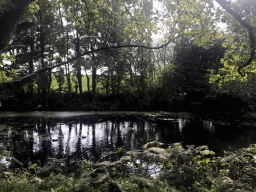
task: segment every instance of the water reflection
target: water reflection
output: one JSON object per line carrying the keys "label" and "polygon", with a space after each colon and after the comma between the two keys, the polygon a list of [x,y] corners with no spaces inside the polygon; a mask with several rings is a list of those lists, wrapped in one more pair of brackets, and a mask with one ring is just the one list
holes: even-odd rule
{"label": "water reflection", "polygon": [[225,150],[233,150],[245,147],[252,143],[256,143],[256,132],[253,126],[229,125],[201,119],[202,118],[192,118],[188,119],[178,118],[156,121],[144,120],[138,117],[130,118],[124,116],[120,117],[113,117],[92,119],[83,117],[66,119],[32,118],[25,117],[13,118],[0,118],[0,145],[8,149],[20,162],[29,164],[39,161],[43,165],[49,157],[60,158],[67,158],[69,161],[86,159],[92,162],[110,160],[114,157],[108,156],[110,151],[115,151],[120,147],[125,146],[125,151],[120,153],[120,155],[129,150],[138,150],[145,143],[156,140],[168,144],[174,143],[182,141],[184,145],[208,145],[211,149],[220,154]]}

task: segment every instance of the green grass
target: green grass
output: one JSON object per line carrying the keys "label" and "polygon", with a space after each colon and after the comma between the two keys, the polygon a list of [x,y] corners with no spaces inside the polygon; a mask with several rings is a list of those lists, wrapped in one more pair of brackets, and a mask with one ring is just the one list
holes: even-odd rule
{"label": "green grass", "polygon": [[[101,76],[97,76],[96,83],[97,81],[96,88],[96,93],[101,94],[102,94],[106,93],[106,89],[104,88],[102,83],[101,82],[103,77]],[[87,79],[86,75],[83,75],[82,78],[82,90],[83,92],[87,92],[88,90],[87,83]],[[59,86],[58,87],[58,83],[55,77],[53,76],[52,75],[52,79],[51,88],[53,90],[58,90]],[[76,76],[72,75],[71,76],[71,82],[72,92],[75,92],[76,89],[75,88],[77,79]],[[63,86],[62,84],[62,88],[63,92],[67,91],[68,89],[67,79],[65,75],[64,80],[65,80]],[[92,91],[92,75],[87,75],[89,76],[90,86],[90,91]],[[126,86],[126,83],[122,79],[120,87],[122,87]],[[99,80],[100,77],[100,82]],[[110,81],[109,83],[111,83]]]}
{"label": "green grass", "polygon": [[1,179],[0,182],[0,191],[3,192],[50,192],[72,192],[73,190],[74,179],[59,174],[59,175],[53,177],[53,176],[50,177],[42,180],[41,182],[37,181],[33,181],[33,176],[29,178],[20,175],[15,177],[11,179]]}
{"label": "green grass", "polygon": [[[104,78],[103,76],[97,75],[96,82],[96,94],[106,94],[106,90],[102,82],[106,83],[106,77]],[[136,85],[133,87],[126,82],[125,80],[121,80],[120,89],[121,91],[129,89],[130,91],[132,90],[136,90]],[[78,94],[79,92],[77,78],[75,75],[70,75],[71,83],[71,90],[72,92],[76,92],[76,85],[77,83]],[[59,86],[55,75],[52,75],[51,90],[57,92],[59,88]],[[83,92],[87,92],[88,90],[87,83],[87,79],[86,75],[82,75],[82,90]],[[68,85],[66,76],[64,76],[64,82],[62,86],[62,93],[64,93],[68,92]],[[90,93],[92,90],[92,75],[87,75],[89,76],[90,86]],[[38,86],[35,80],[34,86],[34,90],[37,91],[37,88]],[[110,78],[109,85],[109,93],[111,93],[111,80]],[[148,80],[145,81],[150,81],[151,83],[156,84],[156,78],[154,81]],[[125,77],[129,79],[130,76]]]}
{"label": "green grass", "polygon": [[[86,75],[83,75],[82,78],[82,90],[83,92],[87,92],[88,90],[87,83],[87,79]],[[76,76],[72,75],[71,76],[71,84],[72,92],[75,92],[76,88],[75,89],[77,79]],[[55,77],[53,75],[52,80],[51,89],[54,90],[58,90],[59,86],[58,87],[58,83]],[[62,87],[63,91],[64,92],[68,90],[67,78],[65,76],[64,78],[64,83]],[[103,85],[101,83],[97,82],[96,90],[97,94],[98,92],[102,93],[102,91],[99,91],[103,89]],[[90,87],[90,91],[92,91],[92,77],[93,76],[89,75]]]}

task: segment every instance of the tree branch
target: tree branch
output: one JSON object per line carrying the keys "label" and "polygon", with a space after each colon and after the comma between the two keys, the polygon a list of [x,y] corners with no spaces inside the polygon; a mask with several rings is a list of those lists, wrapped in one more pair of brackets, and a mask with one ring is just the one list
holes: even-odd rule
{"label": "tree branch", "polygon": [[[36,77],[37,77],[38,74],[45,72],[69,63],[78,59],[82,57],[83,56],[96,52],[113,49],[128,48],[139,48],[152,49],[150,50],[156,49],[160,49],[166,46],[172,42],[180,37],[182,35],[178,35],[166,43],[160,46],[155,47],[151,47],[142,45],[124,45],[118,46],[104,47],[97,49],[89,51],[87,51],[67,61],[59,63],[55,65],[50,67],[46,67],[36,71],[37,72],[32,73],[17,80],[14,80],[10,81],[0,84],[0,91],[1,91],[7,88],[8,89],[12,86],[18,86],[23,85],[30,81],[32,79]],[[182,30],[180,32],[184,30],[182,28]]]}
{"label": "tree branch", "polygon": [[250,65],[253,60],[255,54],[256,44],[255,46],[256,40],[254,33],[254,28],[248,23],[244,20],[243,21],[242,17],[238,14],[232,9],[228,6],[226,1],[224,0],[215,0],[218,4],[230,14],[235,17],[236,20],[244,27],[248,30],[249,36],[251,43],[251,52],[250,57],[247,62],[238,67],[238,72],[241,76],[245,76],[245,72],[242,72],[242,69],[247,66]]}
{"label": "tree branch", "polygon": [[11,38],[15,31],[17,26],[19,23],[24,11],[26,10],[28,6],[33,0],[12,0],[13,6],[7,11],[1,14],[0,15],[0,56],[3,50],[6,46],[10,42]]}

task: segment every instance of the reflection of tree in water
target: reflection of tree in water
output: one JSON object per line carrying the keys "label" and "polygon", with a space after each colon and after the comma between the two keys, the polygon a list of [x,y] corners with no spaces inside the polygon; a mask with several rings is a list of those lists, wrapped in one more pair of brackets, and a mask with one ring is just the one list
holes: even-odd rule
{"label": "reflection of tree in water", "polygon": [[69,157],[70,155],[70,142],[71,136],[72,124],[69,123],[68,126],[68,136],[67,143],[65,147],[65,153],[66,157]]}
{"label": "reflection of tree in water", "polygon": [[256,143],[256,131],[254,125],[253,127],[247,126],[241,126],[240,122],[235,122],[237,123],[226,124],[228,123],[215,123],[215,131],[214,140],[215,138],[214,146],[217,150],[222,152],[222,151],[226,150],[227,151],[234,151],[239,149],[248,147],[251,143],[252,144]]}
{"label": "reflection of tree in water", "polygon": [[57,124],[59,132],[58,143],[59,144],[57,153],[56,157],[59,158],[63,158],[64,155],[63,154],[64,149],[63,142],[63,135],[64,137],[62,130],[61,124],[59,124],[58,126]]}
{"label": "reflection of tree in water", "polygon": [[28,140],[27,133],[28,133],[27,130],[31,128],[33,128],[34,127],[30,125],[27,125],[23,126],[18,126],[18,128],[11,127],[7,128],[9,134],[1,136],[1,144],[3,144],[8,151],[12,152],[13,156],[21,162],[24,163],[30,158],[31,153],[31,149],[33,149],[33,143],[31,148],[31,141]]}
{"label": "reflection of tree in water", "polygon": [[[2,137],[1,144],[9,149],[19,161],[24,162],[30,157],[33,164],[36,160],[41,160],[42,164],[47,160],[47,157],[67,158],[70,162],[74,159],[86,159],[90,161],[101,161],[111,151],[116,151],[118,147],[125,146],[125,150],[134,150],[138,149],[145,143],[156,140],[168,144],[183,141],[185,145],[209,145],[210,149],[215,150],[228,150],[228,146],[237,147],[246,147],[252,143],[256,143],[256,130],[252,127],[239,127],[239,124],[232,124],[232,125],[212,123],[211,121],[204,121],[199,118],[186,120],[178,119],[156,122],[152,122],[139,119],[125,120],[125,118],[119,119],[117,118],[102,122],[94,122],[75,120],[62,121],[43,119],[37,119],[29,122],[21,120],[14,125],[6,124],[12,128],[12,132],[9,140],[6,135]],[[15,133],[21,127],[21,131],[28,129],[31,136],[36,136],[27,140],[24,132]],[[57,134],[58,141],[47,140],[47,136],[53,133]]]}
{"label": "reflection of tree in water", "polygon": [[[80,121],[79,126],[79,127],[78,135],[76,131],[76,135],[77,141],[76,145],[76,149],[75,154],[73,154],[76,159],[81,159],[82,150],[81,149],[81,144],[82,130],[82,124]],[[77,131],[77,126],[79,125],[76,125],[76,129]]]}
{"label": "reflection of tree in water", "polygon": [[95,124],[92,124],[92,146],[90,150],[92,155],[93,156],[89,158],[93,160],[91,161],[97,161],[99,159],[100,155],[97,150],[96,138],[95,133]]}
{"label": "reflection of tree in water", "polygon": [[158,140],[158,133],[156,127],[153,126],[151,122],[145,122],[145,132],[147,135],[148,141],[151,141]]}
{"label": "reflection of tree in water", "polygon": [[143,121],[138,121],[137,124],[138,129],[137,130],[135,134],[135,140],[137,141],[136,144],[138,146],[142,146],[144,142],[145,144],[147,141],[146,135],[145,132],[145,122]]}
{"label": "reflection of tree in water", "polygon": [[12,154],[13,152],[13,156],[21,162],[23,163],[27,161],[29,157],[25,154],[27,154],[28,146],[27,148],[27,143],[24,139],[22,135],[19,135],[15,134],[11,136],[11,140],[10,140],[12,148],[11,149]]}
{"label": "reflection of tree in water", "polygon": [[117,131],[117,135],[115,136],[117,136],[116,143],[116,148],[121,147],[124,145],[123,139],[121,134],[120,127],[120,121],[118,121],[115,123]]}
{"label": "reflection of tree in water", "polygon": [[179,121],[180,120],[176,120],[172,121],[162,121],[156,126],[159,127],[159,132],[160,138],[159,138],[161,142],[166,143],[174,143],[181,142],[183,140],[180,129],[181,131],[182,126]]}
{"label": "reflection of tree in water", "polygon": [[[41,147],[40,146],[39,151],[35,153],[35,157],[38,159],[40,159],[41,164],[43,165],[47,162],[47,158],[50,156],[52,156],[52,150],[51,141],[44,139],[43,139],[38,140],[42,143],[40,143]],[[37,125],[38,129],[38,133],[39,137],[45,135],[46,135],[47,131],[46,120],[44,119],[43,118],[42,122],[38,122]],[[38,158],[39,156],[40,158]]]}
{"label": "reflection of tree in water", "polygon": [[209,142],[211,138],[211,135],[210,130],[205,127],[200,119],[194,118],[196,119],[191,119],[187,121],[186,122],[181,132],[182,133],[184,145],[193,145],[197,146],[204,145],[209,145]]}
{"label": "reflection of tree in water", "polygon": [[110,132],[109,129],[110,125],[109,127],[109,121],[108,121],[104,124],[106,125],[102,125],[105,126],[104,132],[105,134],[104,133],[104,138],[105,146],[109,146],[109,136]]}
{"label": "reflection of tree in water", "polygon": [[[127,141],[127,147],[132,150],[133,150],[136,143],[136,141],[134,131],[128,131],[127,134],[126,143]],[[128,128],[127,126],[128,130],[130,128],[135,128],[135,123],[133,122],[128,122]]]}
{"label": "reflection of tree in water", "polygon": [[29,150],[28,158],[35,159],[34,156],[33,150],[34,142],[33,132],[35,128],[35,125],[31,124],[28,128],[29,133],[28,134],[28,152]]}
{"label": "reflection of tree in water", "polygon": [[114,122],[112,122],[110,134],[110,147],[109,145],[110,151],[114,151],[114,137],[115,133],[114,135],[115,131],[114,133],[115,127],[115,126]]}

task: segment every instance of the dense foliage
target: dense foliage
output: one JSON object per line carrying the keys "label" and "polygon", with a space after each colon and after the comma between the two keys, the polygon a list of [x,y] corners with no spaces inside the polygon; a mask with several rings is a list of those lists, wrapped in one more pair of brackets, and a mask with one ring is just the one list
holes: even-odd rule
{"label": "dense foliage", "polygon": [[[210,0],[201,1],[197,0],[170,1],[162,0],[157,1],[149,0],[118,0],[114,1],[106,0],[89,1],[85,0],[35,0],[30,4],[16,30],[8,46],[4,48],[0,60],[0,82],[5,83],[11,80],[20,80],[1,89],[0,101],[4,110],[33,110],[37,109],[52,110],[181,110],[206,109],[212,101],[216,102],[224,95],[228,98],[235,98],[245,105],[254,105],[254,88],[255,59],[251,52],[255,47],[255,40],[250,27],[255,27],[255,4],[252,0],[228,2],[218,0],[214,1]],[[1,2],[6,8],[0,10],[1,18],[14,6],[9,0]]]}

